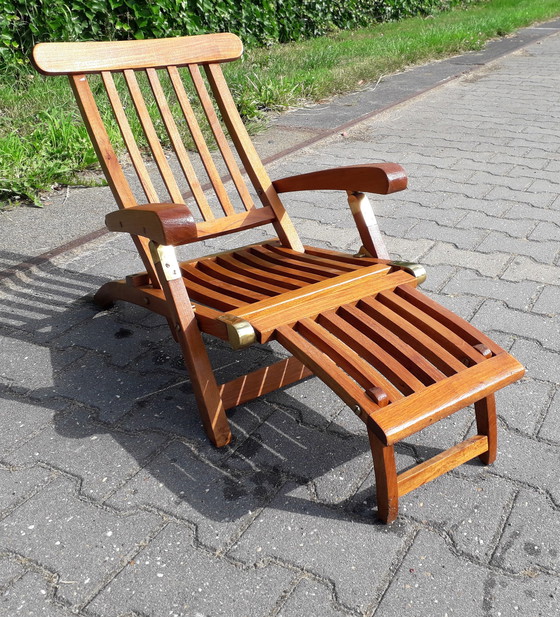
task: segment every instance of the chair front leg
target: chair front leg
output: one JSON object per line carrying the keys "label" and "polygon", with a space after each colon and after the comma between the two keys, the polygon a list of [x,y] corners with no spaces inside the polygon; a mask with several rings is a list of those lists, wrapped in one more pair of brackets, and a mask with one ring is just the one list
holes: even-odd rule
{"label": "chair front leg", "polygon": [[386,524],[390,523],[396,519],[398,514],[398,486],[394,446],[385,446],[369,428],[368,435],[373,458],[376,483],[377,515],[380,520]]}
{"label": "chair front leg", "polygon": [[231,440],[231,433],[224,406],[208,355],[197,322],[191,302],[185,287],[173,247],[158,245],[152,242],[150,246],[157,274],[170,309],[169,326],[174,329],[183,353],[184,361],[191,379],[200,414],[206,433],[216,447],[226,446]]}
{"label": "chair front leg", "polygon": [[487,436],[488,440],[488,450],[478,457],[484,464],[490,464],[495,461],[497,454],[497,420],[495,399],[495,395],[491,394],[475,403],[475,411],[478,434]]}

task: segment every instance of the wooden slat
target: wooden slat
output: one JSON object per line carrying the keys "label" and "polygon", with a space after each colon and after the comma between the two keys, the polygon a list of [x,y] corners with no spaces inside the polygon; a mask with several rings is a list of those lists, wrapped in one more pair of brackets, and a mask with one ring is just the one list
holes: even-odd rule
{"label": "wooden slat", "polygon": [[257,281],[254,279],[237,273],[233,273],[220,265],[213,260],[209,259],[207,260],[200,260],[196,265],[197,269],[208,274],[218,281],[223,281],[234,284],[238,283],[246,289],[250,289],[261,293],[270,297],[279,293],[283,293],[286,289],[281,287],[265,283],[264,281]]}
{"label": "wooden slat", "polygon": [[219,292],[222,291],[232,297],[237,298],[244,303],[250,303],[262,300],[269,296],[247,288],[238,283],[234,284],[229,283],[223,280],[216,279],[193,266],[180,266],[182,274],[189,280]]}
{"label": "wooden slat", "polygon": [[426,427],[477,401],[519,379],[524,373],[523,367],[513,358],[504,352],[471,367],[406,398],[386,408],[387,412],[377,411],[371,414],[371,418],[385,435],[387,444],[394,444]]}
{"label": "wooden slat", "polygon": [[213,220],[213,215],[191,162],[170,109],[158,76],[156,69],[147,69],[146,71],[153,94],[172,145],[186,180],[203,217],[206,220]]}
{"label": "wooden slat", "polygon": [[243,165],[264,206],[271,206],[277,218],[275,229],[283,245],[303,253],[303,246],[299,237],[262,164],[254,146],[240,117],[230,91],[224,78],[221,68],[218,64],[210,64],[205,66],[206,74],[223,119]]}
{"label": "wooden slat", "polygon": [[382,270],[383,266],[373,266],[362,271],[357,275],[353,273],[345,274],[313,285],[309,285],[300,290],[288,292],[277,298],[273,298],[233,311],[233,314],[248,320],[251,324],[261,335],[262,341],[267,340],[272,334],[275,328],[285,324],[294,323],[300,319],[307,317],[313,317],[324,311],[333,309],[343,304],[355,301],[367,294],[394,287],[413,278],[406,273],[398,272],[387,274]]}
{"label": "wooden slat", "polygon": [[227,254],[216,257],[217,263],[230,270],[252,278],[256,280],[263,281],[270,285],[280,286],[287,290],[299,289],[306,284],[302,281],[297,281],[284,277],[278,276],[262,270],[257,267],[249,265],[239,260],[233,254]]}
{"label": "wooden slat", "polygon": [[322,277],[329,275],[335,276],[352,270],[345,270],[337,267],[333,268],[326,263],[313,263],[310,259],[309,261],[294,259],[287,255],[277,254],[273,251],[267,250],[267,247],[252,247],[251,253],[275,264],[294,268],[299,271],[316,274]]}
{"label": "wooden slat", "polygon": [[466,366],[444,348],[432,340],[429,336],[385,305],[367,296],[358,303],[358,308],[362,310],[395,334],[406,343],[423,355],[436,367],[447,376],[465,370]]}
{"label": "wooden slat", "polygon": [[337,268],[340,272],[357,270],[369,264],[365,262],[358,264],[352,264],[326,256],[318,257],[307,253],[301,253],[288,248],[273,244],[264,244],[263,247],[267,250],[283,256],[288,256],[292,259],[306,263],[304,264],[323,265],[332,268]]}
{"label": "wooden slat", "polygon": [[446,376],[415,349],[391,331],[355,306],[346,303],[337,312],[348,323],[361,330],[369,341],[375,342],[385,351],[426,385],[430,384],[445,378]]}
{"label": "wooden slat", "polygon": [[405,299],[424,311],[471,344],[473,346],[479,343],[483,344],[495,354],[502,353],[504,350],[492,340],[469,323],[452,312],[418,291],[405,289],[399,292]]}
{"label": "wooden slat", "polygon": [[402,496],[419,487],[427,483],[483,453],[488,450],[488,440],[486,436],[482,435],[476,435],[466,440],[431,458],[412,468],[401,473],[397,476],[398,494]]}
{"label": "wooden slat", "polygon": [[363,257],[358,257],[348,254],[340,253],[340,252],[322,248],[305,245],[304,248],[306,254],[321,257],[328,257],[344,263],[356,265],[360,267],[364,267],[364,264],[371,265],[378,263],[387,263],[386,261],[375,258]]}
{"label": "wooden slat", "polygon": [[390,382],[386,378],[374,371],[370,365],[352,349],[326,329],[310,319],[300,319],[296,325],[297,332],[303,336],[318,349],[325,354],[356,381],[365,390],[375,387],[381,388],[388,396],[390,402],[396,401],[404,397],[402,393]]}
{"label": "wooden slat", "polygon": [[334,311],[327,311],[320,314],[318,322],[356,352],[377,370],[399,388],[403,393],[408,394],[421,390],[426,386],[392,355],[357,328],[353,326]]}
{"label": "wooden slat", "polygon": [[[327,356],[320,351],[303,337],[288,326],[282,326],[277,329],[277,340],[289,351],[304,364],[330,388],[366,423],[373,410],[379,409],[375,403],[365,395],[363,389],[342,370]],[[362,411],[355,409],[357,404]]]}
{"label": "wooden slat", "polygon": [[185,203],[181,193],[178,187],[156,132],[135,75],[134,71],[130,70],[125,70],[124,76],[139,119],[148,142],[155,161],[173,203]]}
{"label": "wooden slat", "polygon": [[[224,186],[211,155],[189,100],[179,73],[176,67],[170,66],[168,71],[177,99],[182,110],[190,132],[202,162],[215,193],[220,203],[225,205],[226,211],[233,211],[233,207]],[[212,220],[214,215],[206,220]]]}
{"label": "wooden slat", "polygon": [[184,282],[190,297],[195,301],[209,306],[217,310],[228,312],[247,304],[241,300],[226,293],[212,289],[207,286],[188,279],[184,277]]}
{"label": "wooden slat", "polygon": [[236,35],[228,33],[162,39],[101,42],[83,42],[41,43],[34,48],[33,59],[36,68],[42,73],[51,75],[108,71],[121,71],[126,69],[161,68],[171,65],[184,65],[190,63],[222,62],[234,60],[241,56],[243,49],[242,43]]}
{"label": "wooden slat", "polygon": [[111,73],[104,71],[101,75],[109,101],[134,168],[148,202],[159,204],[160,200],[154,187],[131,129]]}
{"label": "wooden slat", "polygon": [[226,410],[303,379],[312,375],[311,371],[296,358],[291,357],[271,365],[261,368],[253,372],[226,383],[220,387],[220,393]]}
{"label": "wooden slat", "polygon": [[424,332],[442,347],[457,357],[460,361],[465,362],[467,359],[475,363],[484,361],[484,356],[440,322],[417,308],[395,293],[390,295],[381,293],[377,299],[398,314]]}
{"label": "wooden slat", "polygon": [[[198,66],[194,65],[189,65],[189,71],[199,98],[203,107],[205,114],[219,149],[243,204],[246,210],[251,209],[254,205],[240,172],[239,168],[228,143],[203,80]],[[225,213],[230,214],[234,212],[227,209],[227,204],[222,204]]]}
{"label": "wooden slat", "polygon": [[252,254],[248,251],[236,252],[235,255],[239,260],[250,265],[258,268],[263,271],[271,273],[276,277],[282,277],[292,279],[297,282],[300,281],[306,283],[315,283],[324,280],[329,275],[320,275],[301,271],[297,269],[275,264],[267,260]]}

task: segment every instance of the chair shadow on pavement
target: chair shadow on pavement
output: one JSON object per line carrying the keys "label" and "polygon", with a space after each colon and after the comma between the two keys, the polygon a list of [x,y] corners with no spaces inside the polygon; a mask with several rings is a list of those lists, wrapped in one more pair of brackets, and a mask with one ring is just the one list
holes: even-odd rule
{"label": "chair shadow on pavement", "polygon": [[[146,507],[198,525],[199,540],[211,544],[231,534],[247,516],[266,505],[328,518],[374,522],[374,482],[368,441],[363,426],[334,394],[315,377],[230,411],[234,442],[225,448],[215,449],[204,435],[178,345],[171,339],[165,319],[125,303],[103,312],[93,304],[91,296],[106,279],[92,274],[78,260],[63,267],[44,261],[0,283],[0,333],[5,361],[0,392],[6,409],[10,408],[10,422],[20,427],[13,435],[0,461],[17,468],[40,463],[73,476],[79,483],[82,496],[125,512]],[[210,357],[222,382],[256,367],[274,362],[282,352],[280,347],[256,347],[237,353],[220,341],[210,341]],[[441,451],[424,445],[403,443],[398,446],[400,462],[405,467]],[[2,252],[0,266],[20,263],[26,256]]]}

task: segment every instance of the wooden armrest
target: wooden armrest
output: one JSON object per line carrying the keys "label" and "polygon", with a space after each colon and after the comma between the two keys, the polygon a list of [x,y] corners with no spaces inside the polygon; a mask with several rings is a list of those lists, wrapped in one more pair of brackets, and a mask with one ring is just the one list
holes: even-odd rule
{"label": "wooden armrest", "polygon": [[405,189],[407,185],[407,177],[402,167],[394,163],[382,163],[378,164],[370,164],[347,166],[313,172],[284,178],[274,181],[273,185],[278,193],[308,190],[343,190],[349,192],[365,192],[387,194]]}
{"label": "wooden armrest", "polygon": [[149,204],[125,208],[109,213],[105,219],[106,226],[111,231],[126,232],[131,234],[145,237],[161,245],[181,245],[193,239],[197,233],[196,223],[188,207],[184,204],[164,203],[160,204]]}

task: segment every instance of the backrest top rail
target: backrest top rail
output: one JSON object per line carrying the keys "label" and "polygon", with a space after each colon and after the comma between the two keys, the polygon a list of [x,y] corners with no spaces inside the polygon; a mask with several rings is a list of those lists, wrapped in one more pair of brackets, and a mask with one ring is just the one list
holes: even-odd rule
{"label": "backrest top rail", "polygon": [[183,66],[189,64],[203,64],[236,60],[242,55],[243,47],[241,40],[235,35],[230,33],[213,34],[174,38],[99,42],[74,42],[40,43],[33,49],[33,63],[39,72],[48,75],[95,73],[103,71],[121,71],[129,69],[162,68],[169,66]]}

